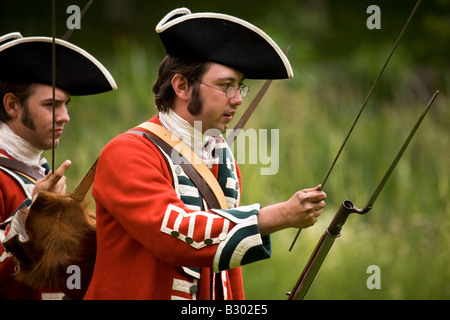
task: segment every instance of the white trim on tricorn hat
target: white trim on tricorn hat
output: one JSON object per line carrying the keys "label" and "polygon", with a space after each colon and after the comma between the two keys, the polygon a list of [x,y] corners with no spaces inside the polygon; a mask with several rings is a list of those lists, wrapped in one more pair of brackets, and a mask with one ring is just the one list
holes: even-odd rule
{"label": "white trim on tricorn hat", "polygon": [[[56,65],[56,86],[69,92],[70,95],[87,95],[99,93],[117,89],[114,79],[107,69],[95,58],[84,50],[66,41],[59,39],[55,39]],[[48,37],[16,37],[17,39],[8,41],[0,45],[0,78],[4,77],[18,81],[29,82],[36,82],[52,85],[52,38]]]}
{"label": "white trim on tricorn hat", "polygon": [[176,55],[203,61],[211,61],[232,67],[243,73],[246,78],[253,79],[276,79],[293,78],[293,73],[290,63],[286,56],[276,43],[265,33],[257,27],[244,20],[228,15],[216,13],[192,13],[186,8],[178,8],[169,13],[156,25],[156,31],[164,45],[168,55]]}
{"label": "white trim on tricorn hat", "polygon": [[21,38],[23,38],[23,36],[18,32],[13,32],[2,36],[0,36],[0,46],[6,43],[6,42]]}

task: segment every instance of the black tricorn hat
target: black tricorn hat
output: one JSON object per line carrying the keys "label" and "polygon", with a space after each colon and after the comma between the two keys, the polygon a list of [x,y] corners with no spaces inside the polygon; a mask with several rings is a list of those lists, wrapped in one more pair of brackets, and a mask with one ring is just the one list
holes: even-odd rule
{"label": "black tricorn hat", "polygon": [[[52,45],[53,39],[49,37],[23,37],[16,32],[0,37],[0,77],[22,82],[35,82],[52,85]],[[86,95],[95,94],[117,89],[117,86],[113,78],[106,68],[96,59],[86,51],[66,41],[59,39],[55,39],[56,86],[67,91],[71,95]]]}
{"label": "black tricorn hat", "polygon": [[186,8],[178,8],[169,13],[156,25],[156,31],[164,45],[168,55],[180,56],[199,61],[211,61],[231,67],[243,73],[246,78],[253,79],[284,79],[293,77],[293,72],[287,57],[274,41],[265,33],[254,25],[235,17],[223,14],[213,13],[192,13]]}

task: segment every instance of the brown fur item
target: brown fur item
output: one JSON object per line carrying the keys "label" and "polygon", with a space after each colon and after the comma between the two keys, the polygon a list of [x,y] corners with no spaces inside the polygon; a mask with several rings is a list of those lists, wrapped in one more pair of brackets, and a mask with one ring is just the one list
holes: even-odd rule
{"label": "brown fur item", "polygon": [[[71,197],[48,192],[41,192],[31,206],[25,220],[25,231],[28,237],[28,241],[22,242],[18,239],[18,235],[3,244],[5,248],[14,255],[18,268],[16,279],[36,289],[43,289],[60,290],[73,299],[82,299],[85,293],[93,272],[96,250],[96,235],[95,218],[80,201],[76,200]],[[81,273],[81,289],[68,289],[67,280],[72,274],[66,270],[71,265],[79,266]]]}

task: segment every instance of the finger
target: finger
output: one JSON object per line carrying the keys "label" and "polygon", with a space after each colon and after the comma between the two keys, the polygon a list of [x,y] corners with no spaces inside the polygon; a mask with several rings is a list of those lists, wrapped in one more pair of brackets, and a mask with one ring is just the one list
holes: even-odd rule
{"label": "finger", "polygon": [[58,182],[57,186],[55,188],[55,192],[57,192],[61,194],[65,194],[66,192],[66,178],[64,175]]}
{"label": "finger", "polygon": [[53,173],[53,172],[51,169],[44,177],[38,180],[37,179],[37,183],[39,182],[43,182],[48,180],[51,176]]}
{"label": "finger", "polygon": [[319,185],[317,186],[312,188],[308,188],[300,190],[301,192],[306,193],[312,192],[315,191],[320,191],[321,189],[321,185]]}
{"label": "finger", "polygon": [[317,207],[315,211],[314,209],[314,213],[318,216],[320,216],[323,212],[323,207],[319,207],[318,209]]}
{"label": "finger", "polygon": [[61,166],[53,173],[49,173],[50,177],[48,179],[51,183],[56,184],[64,175],[66,171],[70,166],[71,165],[71,161],[69,160],[65,160]]}
{"label": "finger", "polygon": [[317,186],[313,188],[309,188],[301,190],[300,192],[306,194],[306,195],[310,194],[314,195],[318,195],[320,194],[325,196],[326,195],[321,189],[321,185],[317,185]]}
{"label": "finger", "polygon": [[64,174],[71,165],[71,161],[69,160],[65,160],[61,165],[55,172],[55,174],[57,173],[61,175],[62,177]]}
{"label": "finger", "polygon": [[312,191],[305,194],[304,195],[304,200],[310,202],[315,203],[320,202],[326,199],[326,193],[325,193],[321,191]]}

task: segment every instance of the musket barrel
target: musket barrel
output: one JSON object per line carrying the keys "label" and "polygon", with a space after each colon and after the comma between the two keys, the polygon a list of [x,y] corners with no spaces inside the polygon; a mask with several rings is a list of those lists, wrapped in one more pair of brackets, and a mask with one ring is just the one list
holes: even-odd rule
{"label": "musket barrel", "polygon": [[296,284],[290,294],[288,300],[302,300],[306,294],[309,288],[320,268],[335,240],[340,236],[340,232],[348,217],[352,213],[360,211],[353,204],[351,201],[346,200],[342,204],[327,229],[324,233],[316,246]]}
{"label": "musket barrel", "polygon": [[336,238],[331,236],[325,231],[320,240],[316,246],[301,275],[296,284],[290,293],[288,300],[303,300],[303,299],[320,268],[324,260]]}

